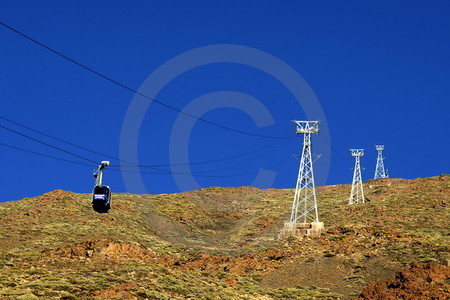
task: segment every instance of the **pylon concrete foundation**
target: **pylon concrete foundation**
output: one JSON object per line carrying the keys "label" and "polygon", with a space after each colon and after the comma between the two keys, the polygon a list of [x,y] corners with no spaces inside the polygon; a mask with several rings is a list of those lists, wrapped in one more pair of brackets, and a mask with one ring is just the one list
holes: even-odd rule
{"label": "pylon concrete foundation", "polygon": [[302,223],[290,222],[285,222],[284,227],[280,233],[278,238],[286,238],[292,236],[300,237],[304,236],[317,237],[326,231],[323,222]]}

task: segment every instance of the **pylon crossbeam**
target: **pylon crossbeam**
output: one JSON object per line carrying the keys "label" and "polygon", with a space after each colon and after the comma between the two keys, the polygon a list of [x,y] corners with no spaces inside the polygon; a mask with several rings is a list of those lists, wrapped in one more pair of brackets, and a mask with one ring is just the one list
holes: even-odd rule
{"label": "pylon crossbeam", "polygon": [[305,133],[313,133],[317,134],[320,133],[318,128],[320,121],[293,121],[297,126],[296,134]]}

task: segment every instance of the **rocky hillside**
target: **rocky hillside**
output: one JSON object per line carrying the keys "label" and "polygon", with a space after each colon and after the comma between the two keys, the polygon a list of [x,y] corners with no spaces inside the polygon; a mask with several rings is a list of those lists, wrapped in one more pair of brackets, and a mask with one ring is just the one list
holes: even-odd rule
{"label": "rocky hillside", "polygon": [[440,299],[449,299],[449,295],[450,291],[449,287],[450,271],[450,267],[441,266],[431,263],[426,263],[424,264],[414,264],[408,269],[400,271],[396,274],[395,278],[389,279],[388,281],[375,284],[371,284],[366,287],[360,297],[363,299],[377,299],[381,300],[390,299],[415,299],[419,300]]}
{"label": "rocky hillside", "polygon": [[[328,231],[319,238],[291,238],[279,241],[278,234],[290,212],[294,190],[258,189],[249,187],[229,188],[215,187],[177,194],[147,195],[113,194],[113,209],[107,214],[97,214],[90,208],[90,195],[59,191],[54,191],[38,197],[0,204],[0,299],[348,299],[352,297],[371,299],[386,292],[385,288],[395,283],[374,284],[391,279],[395,281],[395,273],[412,265],[420,269],[423,263],[442,275],[436,290],[437,299],[449,296],[448,267],[440,266],[450,258],[450,175],[415,180],[385,179],[363,183],[369,203],[347,206],[350,185],[327,186],[318,188],[320,216]],[[405,284],[404,293],[409,291]]]}

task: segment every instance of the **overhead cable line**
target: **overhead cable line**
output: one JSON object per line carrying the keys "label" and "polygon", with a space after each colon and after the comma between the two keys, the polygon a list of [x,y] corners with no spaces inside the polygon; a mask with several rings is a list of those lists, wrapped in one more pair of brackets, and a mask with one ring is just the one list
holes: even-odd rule
{"label": "overhead cable line", "polygon": [[[132,162],[125,161],[113,156],[112,156],[83,147],[75,144],[47,134],[41,131],[39,131],[27,126],[11,120],[6,118],[0,115],[0,119],[2,119],[31,131],[37,133],[55,140],[66,144],[92,153],[113,159],[120,161],[123,161],[127,163],[131,163]],[[11,129],[7,129],[13,132],[27,137],[51,147],[54,148],[56,147],[59,150],[65,151],[65,150],[47,143],[43,142],[38,139],[35,139],[28,136],[20,133]],[[154,168],[150,166],[148,168],[154,169],[158,171],[164,172],[168,172],[168,171],[155,168]],[[77,154],[74,154],[70,152],[73,156]]]}
{"label": "overhead cable line", "polygon": [[45,142],[27,135],[15,130],[5,126],[1,125],[0,124],[0,128],[4,129],[21,136],[25,137],[34,141],[42,144],[57,150],[65,153],[82,159],[93,163],[95,164],[99,163],[98,162],[85,157],[74,153],[63,149]]}
{"label": "overhead cable line", "polygon": [[[244,176],[257,174],[259,172],[257,171],[253,172],[243,173],[238,174],[228,175],[200,175],[188,173],[181,173],[173,172],[169,174],[174,174],[188,176],[202,177],[209,178],[227,178]],[[112,171],[121,172],[136,173],[154,175],[170,175],[165,173],[135,171],[133,170],[127,170],[109,169]],[[293,159],[290,157],[282,160],[266,168],[270,169],[282,164],[291,159]]]}
{"label": "overhead cable line", "polygon": [[50,158],[56,160],[63,161],[79,165],[92,167],[96,165],[94,165],[83,163],[78,162],[71,160],[66,159],[53,156],[41,153],[26,149],[15,146],[9,145],[4,143],[0,143],[0,146],[2,146],[29,153],[45,157]]}
{"label": "overhead cable line", "polygon": [[291,136],[287,137],[277,136],[271,136],[253,133],[245,131],[230,127],[214,122],[208,120],[192,114],[184,112],[184,111],[161,101],[146,95],[133,88],[130,87],[118,81],[83,64],[76,60],[71,58],[60,52],[44,44],[33,38],[10,26],[0,21],[0,25],[1,25],[19,35],[40,46],[53,53],[90,72],[110,82],[123,88],[147,99],[155,102],[162,106],[195,119],[214,126],[237,133],[252,136],[264,138],[279,139],[287,139],[292,138]]}
{"label": "overhead cable line", "polygon": [[26,129],[33,132],[55,140],[62,143],[66,144],[79,149],[99,155],[113,159],[119,160],[121,160],[117,158],[106,154],[89,149],[78,145],[59,138],[45,133],[41,131],[34,129],[28,126],[24,125],[0,115],[0,119],[11,123]]}
{"label": "overhead cable line", "polygon": [[279,144],[282,144],[286,141],[281,141],[283,142],[278,142],[272,143],[261,148],[260,148],[239,154],[227,157],[216,159],[202,161],[190,162],[186,163],[164,164],[156,164],[148,165],[144,164],[122,165],[112,165],[109,167],[119,167],[123,168],[138,167],[144,167],[142,168],[151,167],[167,167],[178,166],[195,165],[206,164],[215,162],[219,162],[233,159],[246,156],[252,154],[259,152],[272,147]]}
{"label": "overhead cable line", "polygon": [[[49,147],[57,150],[93,163],[93,165],[82,164],[88,166],[95,166],[98,162],[91,159],[53,145],[13,129],[6,126],[0,125],[0,128],[4,129],[13,133],[19,135],[37,142]],[[124,170],[120,170],[124,172],[132,172],[146,174],[166,174],[187,175],[192,176],[192,175],[204,177],[220,177],[222,176],[199,175],[195,173],[177,172],[165,170],[160,169],[149,166],[144,165],[143,168],[148,168],[153,169],[160,172],[147,172]],[[247,153],[254,153],[270,147],[279,143],[273,143],[268,146]],[[24,151],[35,154],[43,156],[47,156],[47,155],[29,150],[21,149],[17,149]],[[234,166],[223,168],[217,170],[228,169],[238,165],[232,165]],[[66,159],[61,159],[48,155],[48,157],[61,160],[65,160]],[[34,131],[35,132],[41,133],[41,132],[35,130],[25,126],[26,128]],[[42,133],[43,134],[49,137],[53,138],[55,137]],[[210,170],[205,172],[217,171],[215,170]],[[22,125],[20,123],[14,122],[18,125]],[[72,146],[78,146],[74,144],[70,143]],[[285,139],[282,143],[286,143]],[[64,142],[65,141],[55,138],[59,140]],[[11,149],[15,146],[10,146]],[[112,170],[119,171],[119,170],[111,169]],[[8,119],[0,117],[0,118],[4,119]],[[240,164],[247,163],[244,162]],[[256,160],[254,159],[249,161]]]}
{"label": "overhead cable line", "polygon": [[[269,152],[263,153],[252,158],[235,164],[228,165],[224,167],[200,171],[195,172],[195,175],[207,173],[212,173],[214,172],[226,170],[238,167],[256,161],[265,156],[266,156],[276,150],[274,148],[273,150]],[[283,142],[276,146],[278,148],[282,145],[288,141],[284,140]],[[178,164],[181,165],[189,165],[188,163],[186,164]],[[175,173],[178,174],[182,174],[184,173]],[[253,151],[254,154],[257,151]],[[184,174],[189,174],[190,173],[186,173]],[[174,166],[176,165],[171,165]]]}
{"label": "overhead cable line", "polygon": [[323,139],[328,146],[329,146],[331,150],[337,154],[345,160],[350,160],[352,159],[348,156],[343,154],[338,150],[324,137],[320,135],[318,136]]}
{"label": "overhead cable line", "polygon": [[[273,150],[269,152],[263,153],[254,157],[251,159],[245,160],[245,161],[224,167],[211,170],[207,170],[198,172],[196,172],[196,174],[207,173],[215,172],[229,169],[238,167],[258,160],[266,156],[271,153],[272,153],[277,149],[273,149]],[[285,140],[276,147],[278,148],[287,142],[287,140]]]}
{"label": "overhead cable line", "polygon": [[[33,132],[55,140],[73,147],[108,158],[116,160],[120,162],[128,163],[131,165],[126,165],[122,164],[118,165],[112,165],[108,168],[121,167],[138,167],[147,168],[164,167],[205,164],[229,160],[249,155],[269,148],[280,143],[284,143],[284,141],[278,141],[267,145],[261,148],[235,155],[216,159],[186,163],[172,164],[139,164],[124,160],[117,157],[93,150],[70,142],[57,137],[53,136],[20,123],[12,120],[0,115],[0,119],[11,123],[26,129]],[[159,171],[166,172],[168,171],[157,169]]]}
{"label": "overhead cable line", "polygon": [[[128,170],[124,168],[121,168],[120,171],[126,172],[131,173],[154,174],[170,174],[190,176],[207,177],[222,177],[222,175],[200,175],[203,173],[207,173],[230,169],[239,166],[243,165],[256,160],[268,154],[269,153],[265,153],[263,154],[258,156],[258,157],[236,164],[221,168],[203,171],[197,172],[186,172],[168,171],[159,169],[155,169],[159,171],[164,171],[164,173],[158,172],[145,172],[140,171]],[[118,169],[109,169],[115,171],[119,171]],[[233,177],[232,175],[228,176],[224,175],[224,177]],[[253,174],[255,173],[247,173],[243,175]],[[140,166],[143,167],[147,167],[145,166]],[[282,142],[286,142],[286,140]],[[182,165],[186,165],[188,164],[184,164]]]}
{"label": "overhead cable line", "polygon": [[[242,173],[231,175],[203,175],[194,173],[194,174],[190,173],[172,172],[169,171],[165,172],[145,172],[129,170],[123,170],[111,169],[111,171],[116,171],[130,173],[135,173],[157,175],[172,175],[174,174],[179,175],[200,177],[209,178],[216,178],[237,177],[256,174],[257,172]],[[2,146],[17,150],[52,159],[71,163],[83,166],[91,167],[95,167],[95,164],[91,164],[83,163],[54,156],[30,150],[15,146],[3,143],[0,142],[0,146]],[[279,165],[283,163],[288,160],[285,159],[275,164],[268,167],[268,168],[272,168]]]}

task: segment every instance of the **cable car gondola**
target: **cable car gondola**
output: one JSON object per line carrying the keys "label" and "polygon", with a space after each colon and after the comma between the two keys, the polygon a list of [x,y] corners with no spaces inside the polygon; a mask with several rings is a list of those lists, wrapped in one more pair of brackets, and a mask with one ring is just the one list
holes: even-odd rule
{"label": "cable car gondola", "polygon": [[111,192],[109,186],[103,186],[105,185],[101,186],[95,186],[93,190],[93,193],[92,206],[95,211],[99,213],[106,213],[110,210],[111,206]]}
{"label": "cable car gondola", "polygon": [[111,163],[108,161],[102,161],[98,168],[94,173],[94,177],[96,178],[96,182],[92,194],[92,206],[94,210],[99,213],[108,213],[111,208],[111,192],[110,187],[102,184],[103,169]]}

